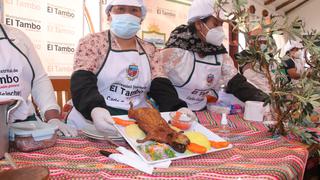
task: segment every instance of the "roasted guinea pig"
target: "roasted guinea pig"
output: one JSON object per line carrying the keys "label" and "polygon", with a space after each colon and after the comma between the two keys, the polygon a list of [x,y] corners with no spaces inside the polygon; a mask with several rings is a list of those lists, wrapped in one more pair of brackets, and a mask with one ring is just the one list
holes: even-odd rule
{"label": "roasted guinea pig", "polygon": [[132,103],[130,103],[130,108],[128,112],[128,117],[136,120],[137,123],[140,129],[141,129],[146,133],[146,137],[145,138],[141,140],[137,140],[138,143],[142,143],[151,140],[161,143],[165,143],[172,147],[175,151],[182,153],[184,153],[187,147],[188,144],[189,146],[190,141],[186,135],[185,135],[181,132],[177,132],[171,128],[165,120],[161,117],[160,113],[157,109],[153,108],[143,108],[133,109],[132,107]]}

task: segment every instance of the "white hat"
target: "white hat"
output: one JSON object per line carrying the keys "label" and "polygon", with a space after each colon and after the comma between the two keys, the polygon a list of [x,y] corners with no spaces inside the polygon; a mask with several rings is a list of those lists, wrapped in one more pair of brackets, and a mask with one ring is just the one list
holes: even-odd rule
{"label": "white hat", "polygon": [[[216,17],[215,6],[215,0],[193,0],[193,1],[189,10],[188,19],[188,24],[195,22],[198,19],[202,19],[212,15]],[[219,15],[220,17],[220,19],[223,15],[222,10]]]}
{"label": "white hat", "polygon": [[286,53],[294,48],[303,48],[303,46],[300,42],[292,40],[289,40],[284,47],[284,53]]}
{"label": "white hat", "polygon": [[143,20],[146,15],[147,10],[145,5],[143,1],[144,0],[107,0],[107,5],[105,11],[107,13],[111,10],[112,6],[117,5],[121,5],[136,6],[141,8],[142,16],[142,18]]}

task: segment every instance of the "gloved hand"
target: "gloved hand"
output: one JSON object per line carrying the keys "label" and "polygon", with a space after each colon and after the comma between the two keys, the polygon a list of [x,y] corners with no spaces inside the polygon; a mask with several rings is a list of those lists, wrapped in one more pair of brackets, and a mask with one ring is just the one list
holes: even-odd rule
{"label": "gloved hand", "polygon": [[77,130],[71,127],[64,123],[60,120],[55,118],[48,120],[48,124],[51,124],[57,126],[60,131],[65,135],[63,136],[72,137],[76,137],[78,135]]}
{"label": "gloved hand", "polygon": [[197,118],[194,112],[191,110],[185,107],[178,109],[178,112],[180,112],[187,115],[188,116],[192,119],[195,120],[197,120]]}
{"label": "gloved hand", "polygon": [[112,117],[107,109],[99,107],[95,107],[91,112],[91,116],[95,126],[97,130],[101,131],[102,132],[106,132],[114,134],[118,134],[118,133],[114,126],[113,127],[114,122]]}

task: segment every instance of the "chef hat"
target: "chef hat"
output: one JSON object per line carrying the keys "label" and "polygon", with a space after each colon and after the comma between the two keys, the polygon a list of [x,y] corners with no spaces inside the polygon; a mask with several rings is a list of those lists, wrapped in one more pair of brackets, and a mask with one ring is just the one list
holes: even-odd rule
{"label": "chef hat", "polygon": [[[215,0],[193,0],[193,1],[189,10],[188,19],[188,24],[195,22],[198,19],[203,19],[212,15],[212,16],[216,17],[217,11],[215,7]],[[219,17],[222,18],[223,14],[223,13],[224,12],[220,11]]]}
{"label": "chef hat", "polygon": [[303,48],[303,46],[300,42],[292,40],[289,40],[284,47],[284,52],[286,53],[294,48]]}
{"label": "chef hat", "polygon": [[141,8],[142,16],[143,19],[146,15],[147,10],[145,5],[143,1],[144,0],[107,0],[107,5],[105,11],[107,13],[111,10],[112,6],[117,5],[123,5],[132,6],[136,6]]}

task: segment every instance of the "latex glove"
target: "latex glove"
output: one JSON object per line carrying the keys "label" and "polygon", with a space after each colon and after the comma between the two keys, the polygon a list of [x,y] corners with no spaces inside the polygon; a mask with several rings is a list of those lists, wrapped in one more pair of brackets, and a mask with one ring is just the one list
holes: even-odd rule
{"label": "latex glove", "polygon": [[191,110],[185,107],[178,109],[178,112],[180,112],[187,115],[188,116],[192,119],[195,120],[197,120],[197,118],[194,112]]}
{"label": "latex glove", "polygon": [[71,137],[76,137],[78,135],[77,130],[69,126],[61,121],[61,120],[54,118],[55,119],[50,119],[48,122],[48,124],[51,124],[57,126],[59,130],[63,133],[64,136]]}
{"label": "latex glove", "polygon": [[96,129],[102,132],[105,132],[114,134],[118,134],[117,131],[113,125],[114,123],[113,119],[108,110],[104,108],[99,107],[95,107],[91,112],[91,116],[95,127],[96,127]]}

